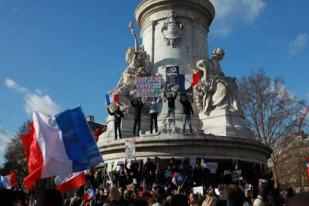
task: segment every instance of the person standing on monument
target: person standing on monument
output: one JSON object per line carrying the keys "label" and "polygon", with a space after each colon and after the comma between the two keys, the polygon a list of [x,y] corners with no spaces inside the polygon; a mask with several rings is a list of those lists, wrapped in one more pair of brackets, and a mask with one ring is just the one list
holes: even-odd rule
{"label": "person standing on monument", "polygon": [[183,106],[183,133],[185,133],[186,129],[186,127],[187,121],[189,126],[190,132],[191,133],[193,133],[192,128],[191,117],[194,113],[192,106],[187,95],[186,94],[181,96],[180,101]]}
{"label": "person standing on monument", "polygon": [[167,117],[168,117],[172,116],[173,120],[174,124],[175,122],[175,101],[177,97],[177,92],[175,92],[175,94],[172,92],[168,93],[168,95],[165,91],[164,96],[166,99],[168,104],[168,108]]}
{"label": "person standing on monument", "polygon": [[153,134],[153,124],[154,122],[155,129],[155,133],[159,132],[158,131],[157,119],[159,110],[159,104],[161,100],[160,97],[154,97],[152,101],[149,106],[150,110],[150,133]]}
{"label": "person standing on monument", "polygon": [[115,140],[117,140],[118,136],[117,132],[119,133],[119,137],[120,139],[122,138],[121,129],[121,120],[124,116],[124,115],[118,103],[114,103],[107,107],[107,109],[108,113],[112,116],[114,116],[114,128]]}
{"label": "person standing on monument", "polygon": [[134,110],[134,119],[133,134],[134,138],[136,135],[139,136],[139,134],[141,126],[141,119],[142,109],[144,104],[142,100],[139,98],[133,98],[131,101],[131,105],[133,106]]}

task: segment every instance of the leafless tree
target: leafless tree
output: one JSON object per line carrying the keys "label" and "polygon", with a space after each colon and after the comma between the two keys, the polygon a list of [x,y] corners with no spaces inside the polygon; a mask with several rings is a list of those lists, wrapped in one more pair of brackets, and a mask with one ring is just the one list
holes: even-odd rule
{"label": "leafless tree", "polygon": [[271,78],[266,75],[262,69],[246,77],[244,77],[239,81],[240,93],[240,102],[243,108],[245,117],[248,122],[250,127],[255,134],[256,137],[263,143],[267,145],[271,148],[273,148],[285,137],[293,135],[298,128],[300,116],[305,107],[305,102],[302,100],[298,100],[287,88],[281,78]]}
{"label": "leafless tree", "polygon": [[[26,155],[25,157],[23,145],[21,139],[22,135],[26,134],[29,132],[29,128],[30,122],[28,121],[24,123],[16,134],[14,138],[12,138],[8,145],[8,146],[4,155],[5,159],[5,162],[2,168],[0,168],[0,173],[4,175],[8,174],[11,170],[16,170],[18,175],[18,185],[19,189],[21,189],[26,190],[26,189],[23,183],[24,178],[28,175],[27,164]],[[33,191],[32,190],[33,194],[39,194],[39,193],[42,189],[43,188],[47,188],[53,186],[53,181],[52,177],[47,179],[37,181],[36,185]]]}

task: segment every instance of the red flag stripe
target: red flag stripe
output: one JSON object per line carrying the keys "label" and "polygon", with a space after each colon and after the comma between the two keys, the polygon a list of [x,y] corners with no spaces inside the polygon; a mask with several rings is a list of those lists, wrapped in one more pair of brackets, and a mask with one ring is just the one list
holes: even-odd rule
{"label": "red flag stripe", "polygon": [[30,152],[30,146],[32,142],[35,131],[33,122],[31,122],[28,127],[29,127],[29,129],[28,133],[22,136],[21,139],[23,144],[25,156],[26,156],[27,161],[29,160]]}
{"label": "red flag stripe", "polygon": [[56,185],[56,189],[61,192],[62,192],[73,191],[71,190],[77,189],[87,184],[85,176],[83,173],[73,178],[68,181],[58,185]]}
{"label": "red flag stripe", "polygon": [[113,102],[118,103],[119,103],[119,95],[117,94],[113,96]]}
{"label": "red flag stripe", "polygon": [[30,190],[32,189],[35,184],[36,180],[40,179],[42,173],[43,163],[43,157],[39,144],[38,144],[33,123],[31,123],[30,126],[30,130],[28,134],[22,136],[22,141],[24,148],[27,161],[28,171],[29,175],[24,179],[24,183],[26,187]]}
{"label": "red flag stripe", "polygon": [[192,79],[192,86],[194,86],[198,84],[202,77],[203,73],[202,71],[197,71],[199,72],[194,73]]}
{"label": "red flag stripe", "polygon": [[17,176],[17,172],[16,171],[12,171],[8,176],[11,186],[11,188],[14,188],[18,186]]}

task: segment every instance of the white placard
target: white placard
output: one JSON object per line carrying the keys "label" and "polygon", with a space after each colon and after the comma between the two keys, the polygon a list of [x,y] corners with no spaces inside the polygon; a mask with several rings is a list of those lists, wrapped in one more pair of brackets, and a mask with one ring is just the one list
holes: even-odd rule
{"label": "white placard", "polygon": [[198,186],[200,187],[193,187],[193,193],[195,194],[199,194],[203,195],[203,186]]}
{"label": "white placard", "polygon": [[128,139],[130,140],[126,140],[125,143],[125,158],[128,159],[135,159],[135,152],[136,154],[135,147],[135,139]]}

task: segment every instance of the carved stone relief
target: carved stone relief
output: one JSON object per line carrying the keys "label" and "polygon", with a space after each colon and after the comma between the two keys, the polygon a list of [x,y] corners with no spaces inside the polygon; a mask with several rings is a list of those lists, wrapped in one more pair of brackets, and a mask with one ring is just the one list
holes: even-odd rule
{"label": "carved stone relief", "polygon": [[161,29],[165,41],[167,46],[175,47],[176,45],[181,39],[183,35],[183,30],[184,28],[182,23],[176,20],[176,16],[173,12],[172,14],[164,23],[164,24]]}

